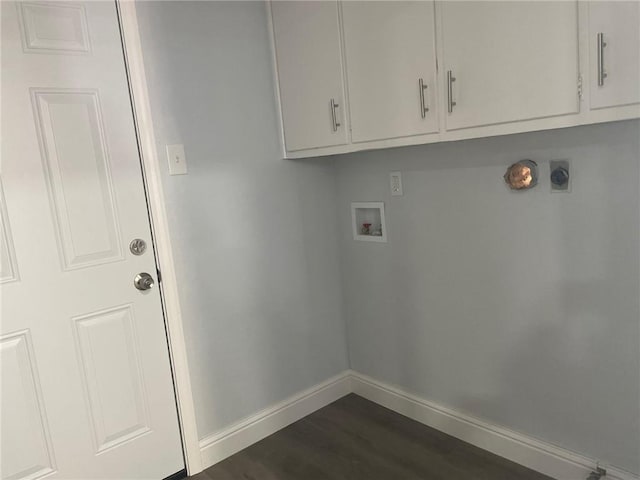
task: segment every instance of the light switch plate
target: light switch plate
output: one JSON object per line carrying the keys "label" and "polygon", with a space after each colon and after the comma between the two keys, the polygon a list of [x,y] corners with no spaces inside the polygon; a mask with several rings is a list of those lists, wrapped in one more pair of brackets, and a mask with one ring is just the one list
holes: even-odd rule
{"label": "light switch plate", "polygon": [[401,172],[397,171],[390,173],[390,180],[391,196],[403,196],[402,177]]}
{"label": "light switch plate", "polygon": [[186,158],[184,150],[184,146],[181,144],[176,144],[172,145],[167,145],[166,148],[169,166],[169,175],[179,175],[188,174],[187,169]]}

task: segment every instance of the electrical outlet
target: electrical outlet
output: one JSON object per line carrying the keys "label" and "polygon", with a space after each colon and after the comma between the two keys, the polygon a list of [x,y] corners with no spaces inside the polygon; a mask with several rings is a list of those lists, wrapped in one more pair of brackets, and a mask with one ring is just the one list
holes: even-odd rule
{"label": "electrical outlet", "polygon": [[391,196],[403,196],[402,177],[401,172],[397,171],[398,172],[390,172],[390,180]]}
{"label": "electrical outlet", "polygon": [[166,148],[169,166],[169,175],[180,175],[187,174],[187,169],[186,158],[184,150],[184,146],[181,144],[176,144],[172,145],[167,145]]}

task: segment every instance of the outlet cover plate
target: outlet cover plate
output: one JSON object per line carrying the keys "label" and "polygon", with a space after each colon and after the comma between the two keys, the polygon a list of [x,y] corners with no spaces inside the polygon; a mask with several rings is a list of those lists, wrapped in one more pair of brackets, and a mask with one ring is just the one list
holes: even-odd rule
{"label": "outlet cover plate", "polygon": [[394,172],[390,172],[390,180],[391,196],[403,196],[402,175],[398,170]]}

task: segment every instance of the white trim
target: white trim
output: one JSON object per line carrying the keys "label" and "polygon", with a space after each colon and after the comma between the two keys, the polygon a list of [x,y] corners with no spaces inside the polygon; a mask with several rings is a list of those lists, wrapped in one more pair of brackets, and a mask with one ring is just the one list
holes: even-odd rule
{"label": "white trim", "polygon": [[[356,394],[407,417],[514,462],[559,480],[585,480],[596,467],[596,460],[561,447],[534,438],[447,407],[423,399],[402,389],[351,370],[347,370],[342,373],[204,438],[200,443],[203,467],[207,468],[215,464],[350,393]],[[640,480],[638,476],[619,468],[601,463],[607,471],[607,480]]]}
{"label": "white trim", "polygon": [[[618,107],[605,108],[582,114],[572,114],[561,116],[529,120],[479,127],[471,127],[467,129],[451,130],[445,132],[425,134],[348,144],[292,151],[285,151],[287,159],[296,159],[326,156],[390,148],[448,142],[463,140],[487,138],[497,136],[534,132],[596,124],[615,121],[631,120],[640,118],[640,108],[637,104]],[[588,115],[589,120],[576,120]],[[583,79],[583,89],[588,88],[586,87]]]}
{"label": "white trim", "polygon": [[272,434],[292,423],[335,401],[351,392],[351,378],[349,370],[291,397],[205,438],[200,443],[203,464],[206,468],[222,460]]}
{"label": "white trim", "polygon": [[154,239],[156,259],[161,272],[161,288],[174,383],[176,392],[178,414],[187,471],[190,476],[202,471],[202,459],[200,455],[198,436],[188,364],[181,312],[168,223],[161,180],[159,161],[157,153],[141,45],[134,1],[117,0],[117,4],[126,62],[142,165]]}
{"label": "white trim", "polygon": [[265,5],[267,16],[268,29],[270,45],[272,73],[275,84],[273,84],[276,102],[276,109],[278,128],[278,133],[280,144],[280,148],[283,159],[286,158],[286,145],[284,129],[284,122],[282,108],[282,104],[280,92],[280,85],[278,71],[277,53],[275,47],[275,35],[273,19],[272,4],[271,0],[266,0]]}
{"label": "white trim", "polygon": [[[439,405],[416,396],[401,389],[356,372],[351,372],[352,388],[354,393],[412,419],[471,444],[524,466],[560,480],[584,480],[596,467],[596,460],[571,451],[468,415],[450,408]],[[607,471],[606,478],[614,480],[639,480],[638,476],[609,465],[602,465]]]}

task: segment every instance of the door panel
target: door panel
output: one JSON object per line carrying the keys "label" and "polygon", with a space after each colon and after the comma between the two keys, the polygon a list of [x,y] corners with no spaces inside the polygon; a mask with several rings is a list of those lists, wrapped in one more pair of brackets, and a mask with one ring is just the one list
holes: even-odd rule
{"label": "door panel", "polygon": [[[604,2],[588,2],[589,16],[589,48],[591,108],[595,109],[640,103],[640,3],[635,1]],[[603,79],[600,86],[598,82],[598,34],[602,34],[605,45],[602,52],[602,67],[607,76]]]}
{"label": "door panel", "polygon": [[2,178],[0,174],[0,283],[10,282],[18,279],[18,270],[16,262],[14,244],[6,208],[6,203],[4,197],[4,190],[2,184]]}
{"label": "door panel", "polygon": [[[133,278],[141,271],[157,276],[152,247],[142,256],[133,256],[126,247],[135,237],[152,242],[116,13],[114,2],[30,3],[0,2],[2,25],[2,118],[12,120],[2,122],[2,234],[2,278],[8,280],[0,286],[2,356],[10,359],[2,377],[2,478],[35,479],[49,472],[49,478],[163,478],[184,468],[166,337],[158,288],[142,292],[133,287]],[[4,446],[14,443],[32,451],[19,455]],[[21,392],[14,385],[28,385]],[[32,425],[21,432],[19,425]]]}
{"label": "door panel", "polygon": [[37,129],[42,143],[42,153],[45,177],[48,185],[54,210],[54,220],[60,245],[62,263],[65,269],[79,268],[101,262],[122,260],[118,222],[116,217],[109,162],[99,105],[98,91],[57,91],[37,90],[32,92]]}
{"label": "door panel", "polygon": [[43,402],[39,378],[35,366],[29,329],[0,337],[0,358],[2,385],[0,401],[4,412],[10,412],[10,415],[4,414],[2,418],[1,442],[2,446],[2,463],[1,474],[3,479],[36,478],[49,474],[56,469]]}
{"label": "door panel", "polygon": [[[577,91],[578,67],[577,1],[540,2],[534,1],[492,2],[442,1],[444,72],[450,71],[455,80],[451,82],[452,111],[446,115],[446,125],[448,130],[577,113],[579,108]],[[445,106],[448,99],[448,84],[443,89]]]}
{"label": "door panel", "polygon": [[[342,2],[346,62],[351,120],[352,140],[356,142],[385,139],[429,133],[438,131],[438,118],[436,85],[434,5],[432,1],[408,2],[400,1]],[[421,95],[419,85],[420,78],[425,86]],[[428,109],[423,115],[423,106]]]}
{"label": "door panel", "polygon": [[75,53],[90,52],[90,47],[85,7],[81,4],[74,5],[66,4],[23,3],[18,5],[21,26],[23,37],[23,44],[26,51],[37,53]]}
{"label": "door panel", "polygon": [[141,370],[139,344],[131,304],[74,318],[76,342],[82,368],[84,387],[88,397],[92,428],[97,454],[127,441],[150,432],[148,417],[148,401]]}
{"label": "door panel", "polygon": [[[277,68],[286,147],[288,151],[339,145],[347,143],[340,37],[337,0],[323,1],[275,1],[271,4]],[[339,105],[335,110],[336,121],[340,126],[334,125],[330,103],[332,99]]]}

